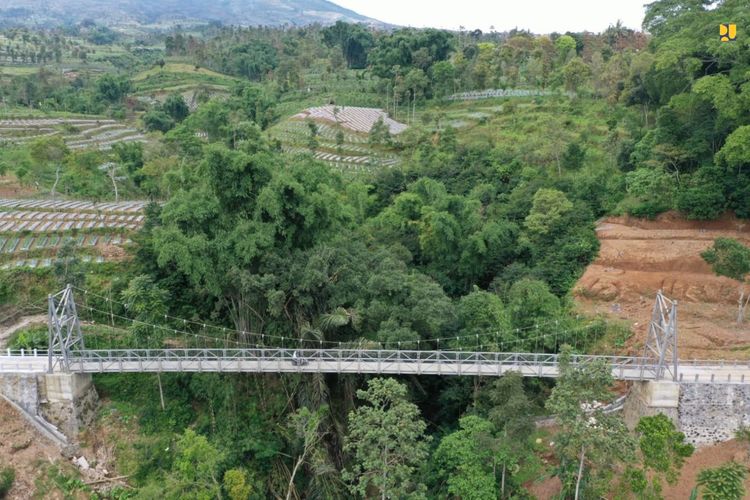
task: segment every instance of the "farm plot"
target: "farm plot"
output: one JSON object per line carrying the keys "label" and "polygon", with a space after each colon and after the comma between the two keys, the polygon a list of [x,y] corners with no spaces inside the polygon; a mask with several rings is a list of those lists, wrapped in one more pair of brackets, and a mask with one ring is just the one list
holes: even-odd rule
{"label": "farm plot", "polygon": [[137,215],[98,214],[90,213],[60,212],[23,211],[6,211],[0,213],[0,233],[37,232],[41,233],[74,230],[89,230],[115,228],[125,230],[136,230],[142,225],[145,215]]}
{"label": "farm plot", "polygon": [[[398,162],[398,158],[394,157],[358,156],[349,156],[323,151],[316,151],[312,154],[314,158],[336,166],[340,168],[359,170],[363,171],[372,166],[395,166]],[[310,153],[310,151],[304,148],[284,147],[285,152],[293,154],[299,154]]]}
{"label": "farm plot", "polygon": [[[310,134],[308,125],[304,122],[291,120],[282,123],[273,128],[274,135],[282,139],[287,139],[293,141],[307,140]],[[332,144],[335,142],[337,133],[335,126],[331,126],[324,123],[316,123],[319,138]],[[358,144],[367,145],[367,135],[356,134],[343,131],[344,144],[348,147]],[[366,146],[360,146],[359,150],[370,151]]]}
{"label": "farm plot", "polygon": [[0,198],[0,210],[16,209],[23,210],[56,211],[62,212],[69,211],[84,213],[83,212],[124,214],[138,213],[143,211],[148,202],[142,201],[110,202],[97,203],[89,201],[71,200],[20,199],[6,199]]}
{"label": "farm plot", "polygon": [[366,134],[369,133],[375,123],[381,118],[388,128],[391,134],[396,135],[406,130],[407,126],[390,118],[384,111],[376,108],[369,108],[349,106],[341,106],[328,105],[324,106],[309,108],[293,116],[292,119],[321,121],[339,125],[353,131]]}
{"label": "farm plot", "polygon": [[58,135],[62,136],[69,148],[74,149],[95,148],[103,150],[111,148],[113,144],[120,142],[145,142],[145,136],[137,130],[128,127],[114,120],[93,118],[70,119],[66,118],[27,118],[25,119],[6,119],[0,120],[0,144],[22,144],[43,137]]}
{"label": "farm plot", "polygon": [[290,119],[273,127],[268,131],[271,137],[280,141],[284,152],[292,154],[311,154],[318,160],[325,162],[335,168],[343,171],[366,172],[374,168],[391,167],[400,163],[397,155],[380,147],[374,147],[368,143],[368,137],[366,133],[359,133],[349,129],[324,122],[316,122],[316,145],[315,150],[311,151],[309,146],[311,134],[308,124],[297,119]]}
{"label": "farm plot", "polygon": [[502,97],[528,97],[554,95],[554,92],[546,90],[530,89],[486,89],[488,90],[462,92],[449,96],[447,100],[471,100],[490,99]]}
{"label": "farm plot", "polygon": [[143,213],[146,203],[142,201],[97,203],[85,201],[28,199],[0,199],[0,267],[7,269],[18,267],[47,267],[52,260],[58,248],[69,240],[81,251],[80,258],[86,262],[101,262],[124,255],[120,247],[130,242],[129,236],[143,225],[145,217]]}
{"label": "farm plot", "polygon": [[[38,268],[45,268],[53,266],[53,259],[49,258],[44,258],[42,259],[18,259],[7,262],[0,265],[0,270],[6,270],[16,268],[29,268],[33,269]],[[81,261],[87,263],[103,263],[106,261],[104,257],[100,255],[96,256],[86,255],[81,256]]]}

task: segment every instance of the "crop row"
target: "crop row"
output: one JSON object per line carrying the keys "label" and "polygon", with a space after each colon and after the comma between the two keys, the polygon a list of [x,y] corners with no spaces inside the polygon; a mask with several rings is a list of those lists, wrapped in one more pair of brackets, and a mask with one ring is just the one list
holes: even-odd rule
{"label": "crop row", "polygon": [[[52,249],[59,247],[67,239],[72,237],[67,237],[56,234],[46,234],[38,236],[14,237],[6,237],[0,236],[0,253],[5,254],[11,254],[19,252],[28,252],[37,250]],[[127,238],[120,234],[111,234],[101,235],[93,234],[85,235],[81,234],[74,238],[74,245],[81,247],[94,247],[98,245],[113,245],[117,246],[129,242]]]}
{"label": "crop row", "polygon": [[[24,119],[22,120],[0,120],[0,143],[23,144],[40,138],[63,134],[63,139],[71,149],[79,149],[93,147],[100,149],[110,149],[114,143],[134,141],[145,142],[145,137],[137,130],[127,127],[113,120],[76,120],[54,119]],[[61,125],[65,125],[67,129],[60,128]],[[50,128],[58,125],[58,129]]]}
{"label": "crop row", "polygon": [[[274,130],[281,130],[282,132],[303,137],[310,137],[309,128],[305,122],[296,120],[290,120]],[[338,130],[336,127],[321,123],[316,123],[319,136],[331,141],[335,141]],[[344,143],[363,144],[367,142],[367,137],[362,135],[358,135],[344,132]]]}
{"label": "crop row", "polygon": [[113,124],[118,123],[114,120],[110,119],[77,119],[55,118],[31,118],[27,119],[0,119],[0,127],[22,127],[26,128],[35,127],[46,127],[58,125],[72,125],[76,126],[81,125],[90,125]]}
{"label": "crop row", "polygon": [[407,126],[390,118],[384,111],[376,108],[370,108],[347,106],[337,107],[333,105],[309,108],[292,117],[293,119],[304,120],[310,119],[315,120],[322,120],[327,122],[336,123],[348,129],[363,133],[369,133],[375,123],[381,118],[388,128],[391,134],[398,134],[406,130]]}
{"label": "crop row", "polygon": [[[0,269],[5,270],[16,268],[43,268],[52,266],[54,260],[50,258],[44,258],[42,259],[22,259],[13,261],[0,265]],[[103,256],[95,256],[85,255],[80,257],[80,260],[87,263],[103,263],[105,261]]]}
{"label": "crop row", "polygon": [[[398,158],[392,157],[380,158],[374,155],[368,156],[345,156],[323,151],[318,151],[312,154],[314,158],[329,163],[334,163],[338,164],[343,163],[359,165],[386,166],[392,166],[398,163]],[[283,151],[294,154],[309,153],[311,151],[301,148],[289,147],[285,147]]]}
{"label": "crop row", "polygon": [[8,221],[0,220],[0,233],[9,232],[20,232],[24,231],[33,232],[65,231],[74,230],[118,229],[127,230],[137,230],[141,224],[134,223],[103,221],[45,221]]}
{"label": "crop row", "polygon": [[48,211],[65,211],[107,213],[135,213],[142,212],[148,202],[142,201],[106,202],[99,203],[90,201],[53,200],[45,199],[4,199],[0,198],[0,209],[32,209]]}
{"label": "crop row", "polygon": [[534,89],[489,89],[481,91],[471,91],[454,94],[448,97],[449,100],[472,100],[493,98],[502,97],[522,97],[541,96],[552,95],[553,92],[544,90]]}
{"label": "crop row", "polygon": [[[345,143],[339,146],[333,142],[327,141],[318,141],[318,147],[326,149],[335,150],[348,153],[355,154],[369,155],[373,152],[370,148],[364,145],[354,144],[349,144]],[[285,132],[277,133],[273,136],[282,142],[290,145],[294,144],[299,145],[307,145],[309,139],[299,134],[292,134]]]}

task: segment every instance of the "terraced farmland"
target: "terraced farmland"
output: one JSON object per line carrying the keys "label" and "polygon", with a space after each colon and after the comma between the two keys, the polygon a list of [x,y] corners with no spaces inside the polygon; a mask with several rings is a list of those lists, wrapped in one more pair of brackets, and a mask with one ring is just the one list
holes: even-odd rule
{"label": "terraced farmland", "polygon": [[73,149],[96,148],[102,150],[110,149],[113,144],[120,142],[145,142],[145,136],[139,131],[114,120],[99,118],[28,118],[24,119],[0,119],[0,145],[7,144],[22,144],[39,138],[58,135],[62,137],[69,148]]}
{"label": "terraced farmland", "polygon": [[529,97],[554,95],[555,92],[537,89],[486,89],[488,90],[463,92],[451,95],[446,99],[459,101],[466,100],[470,100],[491,99],[503,97]]}
{"label": "terraced farmland", "polygon": [[379,109],[349,106],[341,106],[327,105],[318,107],[309,108],[293,116],[292,119],[303,120],[311,119],[315,121],[321,121],[339,125],[344,128],[357,132],[366,134],[369,133],[373,126],[379,119],[383,120],[384,124],[388,127],[391,134],[396,135],[406,130],[407,126],[392,119],[383,111]]}
{"label": "terraced farmland", "polygon": [[51,265],[60,246],[68,240],[72,240],[79,250],[80,258],[85,262],[102,262],[123,255],[122,246],[130,241],[128,236],[142,226],[145,217],[143,213],[146,202],[117,202],[97,203],[86,201],[47,200],[35,199],[0,199],[0,268],[5,269],[20,267],[45,267]]}
{"label": "terraced farmland", "polygon": [[[336,125],[323,122],[317,122],[317,140],[318,146],[314,152],[310,151],[308,144],[310,136],[310,131],[307,123],[298,119],[290,119],[270,129],[268,134],[273,138],[280,140],[284,151],[291,154],[312,153],[314,157],[342,171],[361,172],[368,171],[374,168],[389,167],[399,164],[399,157],[395,154],[380,148],[373,148],[368,142],[368,138],[366,134],[337,129]],[[336,136],[339,130],[343,132],[343,142],[340,146],[336,144]]]}

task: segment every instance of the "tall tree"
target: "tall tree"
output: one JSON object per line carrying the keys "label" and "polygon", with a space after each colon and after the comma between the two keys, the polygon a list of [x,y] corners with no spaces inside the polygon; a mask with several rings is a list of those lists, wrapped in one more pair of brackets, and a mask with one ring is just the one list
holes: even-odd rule
{"label": "tall tree", "polygon": [[184,174],[190,184],[180,191],[165,205],[161,215],[161,226],[154,228],[154,245],[159,266],[165,268],[174,267],[202,296],[206,294],[226,309],[240,332],[263,332],[271,315],[279,315],[290,322],[283,325],[284,330],[299,327],[295,323],[301,319],[289,315],[291,295],[285,298],[286,288],[270,294],[269,289],[278,278],[273,271],[277,259],[292,261],[294,256],[335,235],[347,220],[348,209],[339,196],[340,180],[324,166],[307,158],[299,158],[284,166],[280,164],[280,158],[270,153],[265,144],[260,139],[243,144],[243,150],[232,150],[216,145],[209,147],[199,168],[186,167]]}
{"label": "tall tree", "polygon": [[458,430],[443,437],[435,453],[435,459],[442,475],[446,478],[448,493],[464,500],[478,500],[494,498],[498,497],[496,473],[500,461],[499,440],[494,435],[495,429],[491,422],[474,414],[460,418]]}
{"label": "tall tree", "polygon": [[596,497],[595,473],[614,466],[617,462],[630,460],[633,456],[634,445],[621,416],[614,413],[604,413],[602,402],[611,398],[610,387],[613,381],[609,365],[602,361],[580,366],[573,364],[570,348],[565,347],[559,358],[559,377],[546,404],[547,409],[555,415],[561,427],[556,448],[560,461],[561,478],[565,492],[573,492],[574,499]]}
{"label": "tall tree", "polygon": [[500,494],[504,497],[509,489],[508,484],[509,471],[516,469],[528,458],[533,451],[530,442],[530,438],[535,429],[532,417],[534,408],[524,389],[522,375],[516,372],[510,372],[492,383],[488,389],[490,407],[488,411],[488,418],[494,425],[499,439],[498,448],[498,459],[500,466]]}
{"label": "tall tree", "polygon": [[71,237],[66,237],[62,245],[58,251],[53,266],[53,273],[58,283],[58,286],[63,287],[69,284],[76,286],[82,286],[86,278],[84,266],[77,255],[75,240]]}
{"label": "tall tree", "polygon": [[203,436],[190,429],[186,429],[178,439],[176,445],[175,458],[170,471],[163,482],[153,484],[141,491],[142,496],[154,498],[160,497],[199,500],[221,499],[220,465],[223,459],[222,453]]}
{"label": "tall tree", "polygon": [[174,121],[179,123],[189,115],[190,111],[182,95],[178,93],[171,93],[162,105],[162,110],[170,116]]}
{"label": "tall tree", "polygon": [[361,69],[366,66],[368,53],[374,42],[372,34],[363,26],[359,24],[352,24],[341,21],[337,21],[335,24],[322,30],[323,38],[324,43],[330,47],[338,46],[349,68],[357,69]]}
{"label": "tall tree", "polygon": [[133,320],[131,330],[137,340],[144,341],[150,338],[154,341],[161,337],[163,330],[159,328],[152,328],[152,324],[161,324],[164,315],[167,311],[168,292],[156,285],[151,277],[146,275],[141,275],[132,279],[121,295],[129,316]]}
{"label": "tall tree", "polygon": [[50,194],[54,199],[56,195],[56,189],[61,177],[61,173],[62,167],[69,153],[69,151],[63,140],[60,136],[55,135],[51,137],[45,137],[35,140],[30,147],[30,154],[32,159],[37,163],[43,166],[53,166],[55,170],[55,180],[50,190]]}
{"label": "tall tree", "polygon": [[430,437],[425,435],[426,424],[420,417],[418,408],[407,399],[406,386],[393,379],[376,378],[369,381],[367,389],[358,391],[357,396],[367,403],[348,414],[349,432],[345,441],[344,450],[353,454],[352,465],[341,475],[350,485],[351,492],[365,497],[371,488],[377,491],[381,500],[411,496],[423,496],[424,488],[416,473],[418,468],[423,465],[428,455],[427,447]]}
{"label": "tall tree", "polygon": [[315,455],[321,452],[320,447],[325,435],[321,430],[321,426],[322,420],[327,412],[327,407],[322,407],[316,411],[312,411],[308,408],[302,407],[290,416],[288,425],[294,434],[294,438],[297,442],[298,454],[291,472],[286,495],[286,500],[290,499],[295,491],[294,481],[297,473],[304,464],[314,459]]}

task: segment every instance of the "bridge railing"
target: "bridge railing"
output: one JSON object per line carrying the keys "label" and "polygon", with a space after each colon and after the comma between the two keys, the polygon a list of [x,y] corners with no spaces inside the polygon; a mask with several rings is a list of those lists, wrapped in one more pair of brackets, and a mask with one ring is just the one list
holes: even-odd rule
{"label": "bridge railing", "polygon": [[733,367],[750,369],[750,360],[708,360],[686,359],[680,359],[679,364],[681,366],[694,366],[699,367],[704,366],[733,368]]}
{"label": "bridge railing", "polygon": [[9,357],[47,357],[48,352],[45,348],[45,350],[31,349],[11,349],[9,348],[2,351],[2,355]]}
{"label": "bridge railing", "polygon": [[[488,362],[493,363],[558,365],[560,355],[548,353],[519,353],[421,350],[332,349],[315,349],[269,348],[256,347],[254,348],[178,348],[156,349],[89,349],[70,352],[71,358],[81,360],[118,359],[136,360],[141,359],[173,359],[198,358],[207,360],[225,358],[285,360],[295,359],[333,361],[340,360],[385,361],[456,362]],[[572,355],[571,360],[573,365],[603,361],[613,366],[632,366],[643,362],[644,358],[630,356]]]}
{"label": "bridge railing", "polygon": [[[72,372],[205,371],[309,372],[376,373],[426,373],[448,375],[500,375],[508,371],[519,371],[528,376],[557,376],[560,355],[543,353],[521,353],[406,350],[253,348],[205,349],[171,348],[167,349],[131,349],[77,350],[70,353],[70,367]],[[677,381],[683,383],[750,384],[750,361],[736,360],[681,360]],[[575,367],[601,360],[610,367],[615,378],[626,380],[649,380],[655,378],[655,366],[642,357],[582,355],[572,355],[571,362]],[[0,373],[46,372],[47,350],[4,349],[0,353]],[[54,352],[53,357],[62,355]]]}
{"label": "bridge railing", "polygon": [[[72,371],[126,371],[195,370],[196,364],[200,369],[226,371],[253,371],[247,363],[258,362],[257,371],[289,371],[291,367],[297,367],[298,371],[320,371],[389,372],[398,371],[399,366],[420,366],[433,374],[437,368],[445,367],[445,374],[494,374],[489,367],[496,367],[498,375],[507,370],[519,370],[528,375],[551,376],[556,375],[559,364],[559,355],[543,353],[516,353],[448,351],[341,349],[229,348],[209,349],[174,348],[170,349],[116,349],[72,351],[69,358]],[[653,379],[653,367],[637,357],[617,356],[573,355],[571,359],[573,365],[578,366],[600,361],[610,366],[614,375],[629,379]]]}
{"label": "bridge railing", "polygon": [[47,351],[19,349],[7,349],[0,352],[0,373],[38,373],[41,369],[46,368],[47,358]]}

